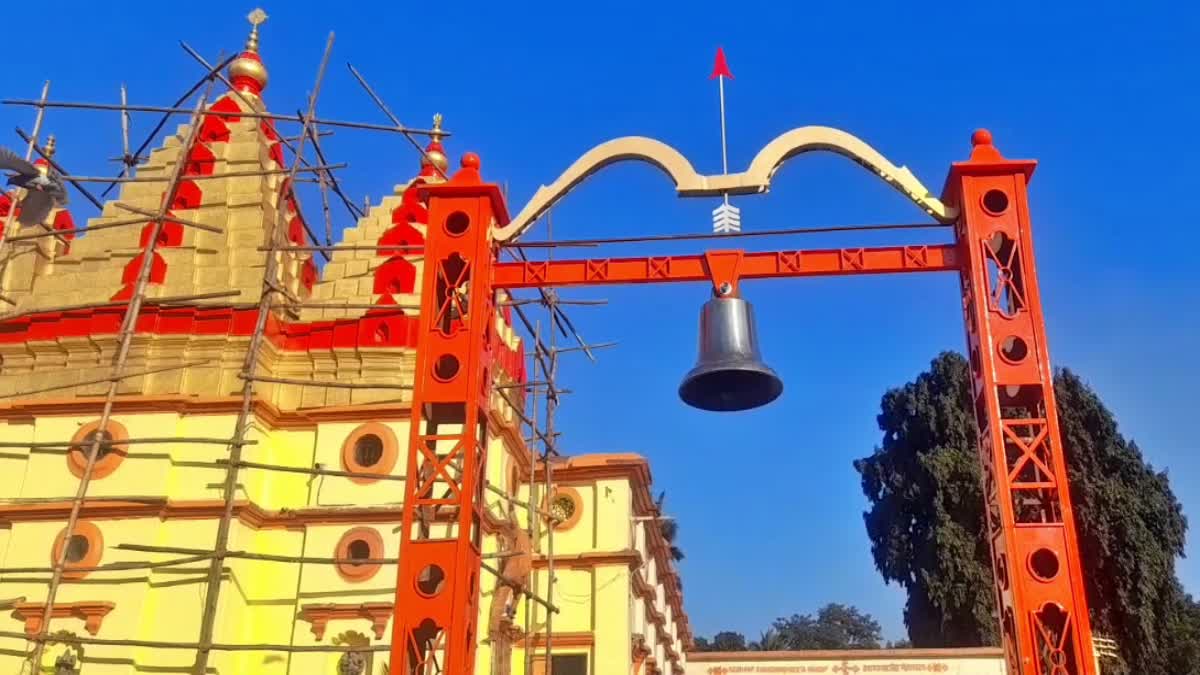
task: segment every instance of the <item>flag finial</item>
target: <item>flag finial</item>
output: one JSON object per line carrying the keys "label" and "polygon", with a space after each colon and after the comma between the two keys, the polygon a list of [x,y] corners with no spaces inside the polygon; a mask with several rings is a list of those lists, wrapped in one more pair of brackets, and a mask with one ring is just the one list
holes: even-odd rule
{"label": "flag finial", "polygon": [[719,77],[726,77],[732,80],[734,78],[727,64],[725,54],[722,47],[718,47],[716,54],[714,66],[710,79],[715,79]]}

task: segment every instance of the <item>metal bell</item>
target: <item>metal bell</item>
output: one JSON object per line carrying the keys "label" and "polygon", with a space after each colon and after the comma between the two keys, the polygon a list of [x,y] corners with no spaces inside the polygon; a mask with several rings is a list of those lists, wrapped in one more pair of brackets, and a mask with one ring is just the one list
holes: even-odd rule
{"label": "metal bell", "polygon": [[741,297],[715,297],[706,303],[701,311],[699,342],[699,355],[696,365],[685,377],[679,388],[680,398],[690,406],[707,411],[741,411],[763,406],[773,401],[781,395],[784,386],[777,374],[762,361],[757,342],[752,306]]}

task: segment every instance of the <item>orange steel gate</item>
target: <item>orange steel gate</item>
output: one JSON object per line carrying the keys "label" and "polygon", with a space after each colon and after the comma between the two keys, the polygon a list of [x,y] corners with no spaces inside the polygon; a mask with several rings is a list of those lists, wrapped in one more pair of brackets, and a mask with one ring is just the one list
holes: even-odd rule
{"label": "orange steel gate", "polygon": [[[958,212],[954,244],[766,252],[710,251],[702,255],[500,263],[491,232],[509,221],[499,188],[480,179],[478,156],[466,153],[460,170],[446,183],[420,187],[430,203],[410,444],[391,660],[392,675],[469,675],[474,669],[478,617],[482,494],[491,381],[490,365],[496,290],[556,286],[702,281],[736,289],[739,279],[958,271],[970,362],[998,606],[1008,670],[1015,675],[1095,675],[1091,632],[1052,381],[1041,302],[1034,262],[1026,188],[1036,163],[1003,159],[985,130],[975,132],[971,160],[952,164],[942,199]],[[454,519],[436,517],[441,508]]]}

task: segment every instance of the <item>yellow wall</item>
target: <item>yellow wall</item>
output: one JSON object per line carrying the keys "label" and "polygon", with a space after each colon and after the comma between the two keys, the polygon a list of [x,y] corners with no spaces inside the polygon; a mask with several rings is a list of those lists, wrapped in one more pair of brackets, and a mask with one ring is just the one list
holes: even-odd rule
{"label": "yellow wall", "polygon": [[[566,483],[579,493],[582,513],[575,526],[554,533],[555,558],[639,551],[644,562],[640,569],[624,561],[556,566],[554,590],[549,594],[545,568],[536,573],[537,592],[561,608],[554,618],[554,634],[563,637],[553,653],[588,652],[594,674],[630,673],[631,635],[645,620],[635,614],[633,575],[654,583],[655,565],[635,527],[631,481],[624,477]],[[233,558],[226,560],[215,642],[243,644],[327,645],[348,630],[367,636],[371,644],[390,643],[391,624],[377,640],[367,619],[330,620],[321,642],[298,614],[310,604],[393,602],[396,565],[385,565],[367,582],[346,582],[331,564],[296,564]],[[57,602],[112,601],[116,606],[105,618],[97,638],[192,642],[198,637],[209,562],[142,570],[93,572],[81,581],[63,583]],[[113,474],[92,482],[89,496],[194,502],[219,502],[225,470],[212,464],[228,455],[225,445],[177,442],[129,445],[129,455]],[[267,512],[320,508],[328,512],[366,507],[399,507],[403,483],[389,480],[361,486],[346,478],[246,469],[240,473],[238,496]],[[167,560],[178,555],[121,550],[119,544],[211,549],[216,536],[216,518],[161,518],[157,510],[135,518],[90,518],[105,538],[101,562]],[[320,423],[306,429],[273,429],[256,419],[244,460],[306,468],[317,464],[340,471],[342,443],[359,422]],[[79,482],[68,470],[64,449],[0,448],[0,498],[5,502],[70,500]],[[359,523],[330,522],[259,529],[234,519],[229,549],[285,556],[333,557],[341,535]],[[289,675],[335,672],[339,653],[215,652],[209,666],[220,674]],[[191,666],[195,651],[85,644],[87,675],[129,675]],[[9,526],[0,525],[0,567],[49,567],[52,544],[66,519],[32,521],[17,519]],[[225,437],[234,428],[234,415],[186,416],[167,412],[115,415],[133,437]],[[94,417],[46,416],[27,423],[0,423],[0,441],[66,441]],[[1,575],[0,599],[24,596],[33,602],[44,598],[48,573]],[[482,574],[477,674],[491,673],[492,649],[484,641],[495,580],[487,573]],[[504,487],[514,461],[500,436],[490,438],[487,480]],[[25,640],[0,637],[0,672],[20,672]],[[387,558],[398,556],[398,522],[366,523],[381,533]],[[383,421],[396,435],[401,453],[391,474],[403,475],[409,420]],[[66,630],[88,638],[80,618],[54,618],[50,631]],[[485,499],[493,516],[506,516],[506,501],[488,490]],[[512,675],[524,675],[523,642],[517,639],[512,655]],[[9,613],[0,613],[0,631],[24,632],[24,624]],[[546,612],[534,604],[533,632],[545,632]],[[498,541],[491,535],[484,537],[484,554],[497,552]],[[374,672],[382,674],[387,652],[374,654]],[[517,627],[524,627],[524,600],[518,600]],[[670,616],[660,587],[655,605]],[[545,553],[549,544],[544,523],[539,548]],[[527,500],[531,490],[520,485],[517,497]],[[520,522],[527,522],[524,508],[516,509]],[[589,634],[591,645],[577,643]]]}

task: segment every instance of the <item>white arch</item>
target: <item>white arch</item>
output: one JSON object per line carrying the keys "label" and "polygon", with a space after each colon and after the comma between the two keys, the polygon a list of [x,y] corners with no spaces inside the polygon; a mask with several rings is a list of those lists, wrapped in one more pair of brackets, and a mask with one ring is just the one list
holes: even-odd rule
{"label": "white arch", "polygon": [[688,160],[674,148],[655,139],[634,136],[615,139],[594,147],[579,158],[551,184],[541,186],[533,197],[509,223],[493,233],[496,241],[506,241],[520,236],[548,209],[585,178],[611,164],[622,161],[639,160],[658,167],[672,179],[680,196],[718,196],[724,194],[745,194],[767,192],[772,176],[785,161],[801,153],[815,151],[828,151],[847,157],[871,171],[939,221],[952,222],[958,214],[931,194],[907,167],[894,165],[861,139],[838,129],[819,126],[798,127],[781,135],[761,149],[747,170],[741,173],[706,176],[699,175]]}

